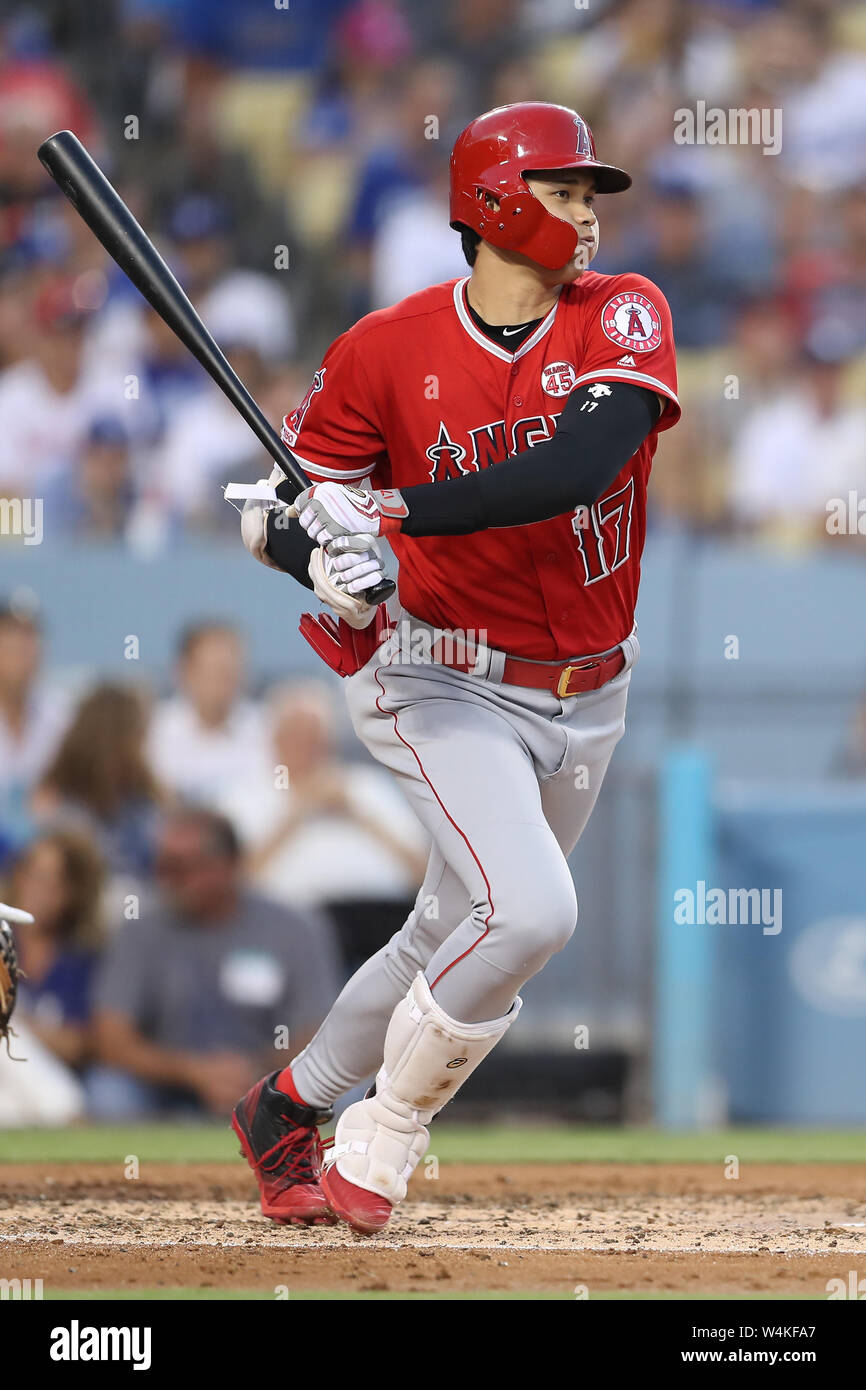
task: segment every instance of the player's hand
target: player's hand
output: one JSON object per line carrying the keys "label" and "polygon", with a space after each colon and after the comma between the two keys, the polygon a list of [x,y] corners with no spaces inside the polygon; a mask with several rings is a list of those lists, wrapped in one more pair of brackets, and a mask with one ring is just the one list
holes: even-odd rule
{"label": "player's hand", "polygon": [[398,490],[392,489],[369,491],[334,482],[326,482],[312,485],[297,495],[290,509],[310,536],[322,546],[343,538],[379,537],[399,530],[408,511]]}
{"label": "player's hand", "polygon": [[[366,628],[375,616],[377,605],[367,603],[363,597],[363,591],[379,584],[385,577],[382,558],[377,541],[369,535],[361,537],[346,537],[331,543],[325,548],[319,546],[311,553],[308,570],[316,596],[352,627],[357,629]],[[350,544],[356,541],[363,549]]]}

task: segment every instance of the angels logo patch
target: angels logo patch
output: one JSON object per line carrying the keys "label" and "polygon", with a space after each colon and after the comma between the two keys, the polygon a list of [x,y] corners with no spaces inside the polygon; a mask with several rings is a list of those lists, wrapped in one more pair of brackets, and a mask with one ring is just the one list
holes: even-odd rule
{"label": "angels logo patch", "polygon": [[312,383],[300,405],[290,414],[284,418],[281,436],[284,443],[291,447],[296,445],[304,418],[311,405],[314,395],[322,390],[324,382],[324,376],[327,369],[323,367],[315,373]]}
{"label": "angels logo patch", "polygon": [[574,386],[577,379],[577,373],[572,363],[561,361],[546,365],[541,372],[541,384],[545,393],[554,397],[561,397],[569,395]]}
{"label": "angels logo patch", "polygon": [[629,291],[611,298],[604,307],[601,318],[602,327],[605,334],[615,344],[632,352],[644,353],[656,349],[662,342],[662,329],[661,318],[652,301],[638,292]]}

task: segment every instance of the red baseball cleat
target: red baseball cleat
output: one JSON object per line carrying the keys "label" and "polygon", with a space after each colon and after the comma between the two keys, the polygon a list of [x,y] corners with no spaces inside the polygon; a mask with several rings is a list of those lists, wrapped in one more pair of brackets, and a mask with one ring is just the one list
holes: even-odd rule
{"label": "red baseball cleat", "polygon": [[334,1161],[324,1171],[321,1178],[321,1188],[330,1210],[359,1234],[375,1234],[386,1226],[393,1210],[391,1203],[381,1195],[360,1187],[341,1176]]}
{"label": "red baseball cleat", "polygon": [[276,1072],[256,1083],[238,1103],[233,1111],[231,1124],[241,1143],[241,1150],[255,1174],[260,1190],[261,1208],[264,1215],[281,1224],[334,1224],[335,1220],[320,1184],[322,1169],[322,1143],[317,1126],[331,1119],[332,1109],[318,1109],[300,1104],[276,1088],[275,1080],[280,1073]]}

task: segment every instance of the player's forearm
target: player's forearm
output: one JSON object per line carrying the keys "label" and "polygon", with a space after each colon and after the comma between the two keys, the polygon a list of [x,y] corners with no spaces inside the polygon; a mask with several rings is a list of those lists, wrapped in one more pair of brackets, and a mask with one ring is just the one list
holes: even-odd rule
{"label": "player's forearm", "polygon": [[158,1084],[181,1085],[185,1082],[188,1058],[185,1054],[153,1042],[139,1033],[126,1017],[107,1010],[97,1014],[95,1021],[95,1053],[102,1063],[127,1071],[144,1080]]}
{"label": "player's forearm", "polygon": [[554,437],[486,469],[440,483],[432,483],[401,489],[400,495],[408,511],[401,524],[401,533],[413,536],[455,535],[540,522],[596,502],[650,433],[658,416],[658,402],[652,392],[625,383],[610,383],[610,395],[593,397],[588,386],[573,392],[561,416]]}
{"label": "player's forearm", "polygon": [[312,590],[313,584],[308,572],[310,557],[317,545],[296,522],[288,517],[283,507],[276,507],[267,516],[267,540],[265,548],[267,555],[275,566],[289,574],[305,587]]}

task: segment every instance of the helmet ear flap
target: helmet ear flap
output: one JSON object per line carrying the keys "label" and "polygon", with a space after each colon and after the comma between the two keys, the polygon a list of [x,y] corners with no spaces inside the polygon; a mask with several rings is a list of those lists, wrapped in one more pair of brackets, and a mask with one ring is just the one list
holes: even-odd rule
{"label": "helmet ear flap", "polygon": [[577,230],[569,223],[551,216],[521,178],[519,187],[505,192],[497,198],[498,208],[494,210],[484,207],[474,227],[483,240],[501,249],[518,252],[550,269],[555,269],[566,264],[574,254],[578,239]]}

